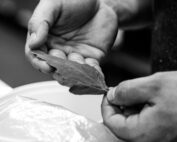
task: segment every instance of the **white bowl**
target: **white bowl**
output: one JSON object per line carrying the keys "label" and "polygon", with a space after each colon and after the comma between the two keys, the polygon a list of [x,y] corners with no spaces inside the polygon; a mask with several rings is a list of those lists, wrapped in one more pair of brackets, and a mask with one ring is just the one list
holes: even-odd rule
{"label": "white bowl", "polygon": [[11,94],[23,96],[28,97],[35,99],[38,99],[42,101],[50,103],[59,105],[64,107],[76,113],[87,117],[98,122],[102,120],[101,113],[101,107],[102,95],[81,95],[83,96],[78,95],[74,95],[70,93],[67,87],[62,86],[58,83],[55,81],[45,81],[47,82],[42,82],[30,84],[15,88],[11,93]]}

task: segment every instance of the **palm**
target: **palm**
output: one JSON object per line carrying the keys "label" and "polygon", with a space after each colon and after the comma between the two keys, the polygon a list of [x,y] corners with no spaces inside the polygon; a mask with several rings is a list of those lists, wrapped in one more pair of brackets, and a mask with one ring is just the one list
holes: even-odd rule
{"label": "palm", "polygon": [[[89,57],[99,59],[102,57],[109,47],[111,47],[114,42],[116,34],[117,34],[117,21],[116,16],[112,10],[104,4],[100,4],[100,5],[97,10],[94,10],[94,8],[93,7],[89,9],[80,9],[78,16],[77,17],[77,13],[68,19],[67,18],[67,22],[61,19],[66,19],[65,17],[61,17],[61,18],[54,27],[50,33],[50,36],[48,40],[48,44],[51,48],[55,48],[59,49],[63,51],[67,54],[69,54],[73,52],[79,53],[83,56],[85,57]],[[80,22],[80,19],[82,19],[82,22]]]}

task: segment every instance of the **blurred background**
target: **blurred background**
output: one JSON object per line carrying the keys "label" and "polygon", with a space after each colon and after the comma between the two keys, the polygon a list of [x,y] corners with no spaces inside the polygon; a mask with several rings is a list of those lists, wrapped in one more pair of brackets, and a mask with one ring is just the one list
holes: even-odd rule
{"label": "blurred background", "polygon": [[[38,0],[0,0],[0,78],[12,87],[16,87],[18,86],[41,81],[51,80],[53,79],[49,76],[39,72],[32,67],[25,57],[24,52],[25,41],[26,39],[27,25],[28,21],[31,16],[34,9],[38,2]],[[102,65],[101,65],[105,74],[106,80],[108,85],[113,86],[124,80],[148,75],[151,71],[150,64],[150,53],[151,33],[151,29],[144,29],[136,31],[119,32],[121,33],[114,48],[107,56],[106,60],[103,60]]]}

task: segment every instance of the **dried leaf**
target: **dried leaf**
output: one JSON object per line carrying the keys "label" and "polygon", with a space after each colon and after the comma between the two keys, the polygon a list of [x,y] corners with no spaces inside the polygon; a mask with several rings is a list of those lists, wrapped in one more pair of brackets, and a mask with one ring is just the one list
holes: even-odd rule
{"label": "dried leaf", "polygon": [[104,78],[95,68],[90,66],[86,64],[80,64],[76,62],[71,61],[62,59],[57,57],[52,56],[42,52],[33,51],[33,55],[34,54],[39,58],[46,61],[49,65],[55,68],[56,70],[53,77],[61,84],[66,86],[70,87],[70,92],[74,93],[75,94],[105,94],[108,90],[108,88],[105,83]]}

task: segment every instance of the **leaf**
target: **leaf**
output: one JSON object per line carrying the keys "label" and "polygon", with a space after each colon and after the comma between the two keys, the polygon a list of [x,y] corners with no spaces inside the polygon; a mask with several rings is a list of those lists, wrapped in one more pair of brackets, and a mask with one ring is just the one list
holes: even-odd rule
{"label": "leaf", "polygon": [[81,95],[82,94],[103,94],[107,93],[108,89],[108,88],[105,83],[104,77],[93,67],[90,66],[86,64],[80,64],[76,62],[62,59],[57,57],[52,56],[42,52],[33,51],[33,55],[34,54],[39,58],[46,61],[49,65],[55,68],[56,70],[53,76],[60,84],[70,87],[70,92]]}
{"label": "leaf", "polygon": [[94,88],[94,86],[90,86],[80,85],[75,85],[71,87],[69,91],[73,93],[74,94],[82,95],[83,94],[103,94],[107,93],[107,89],[105,90],[97,88]]}

